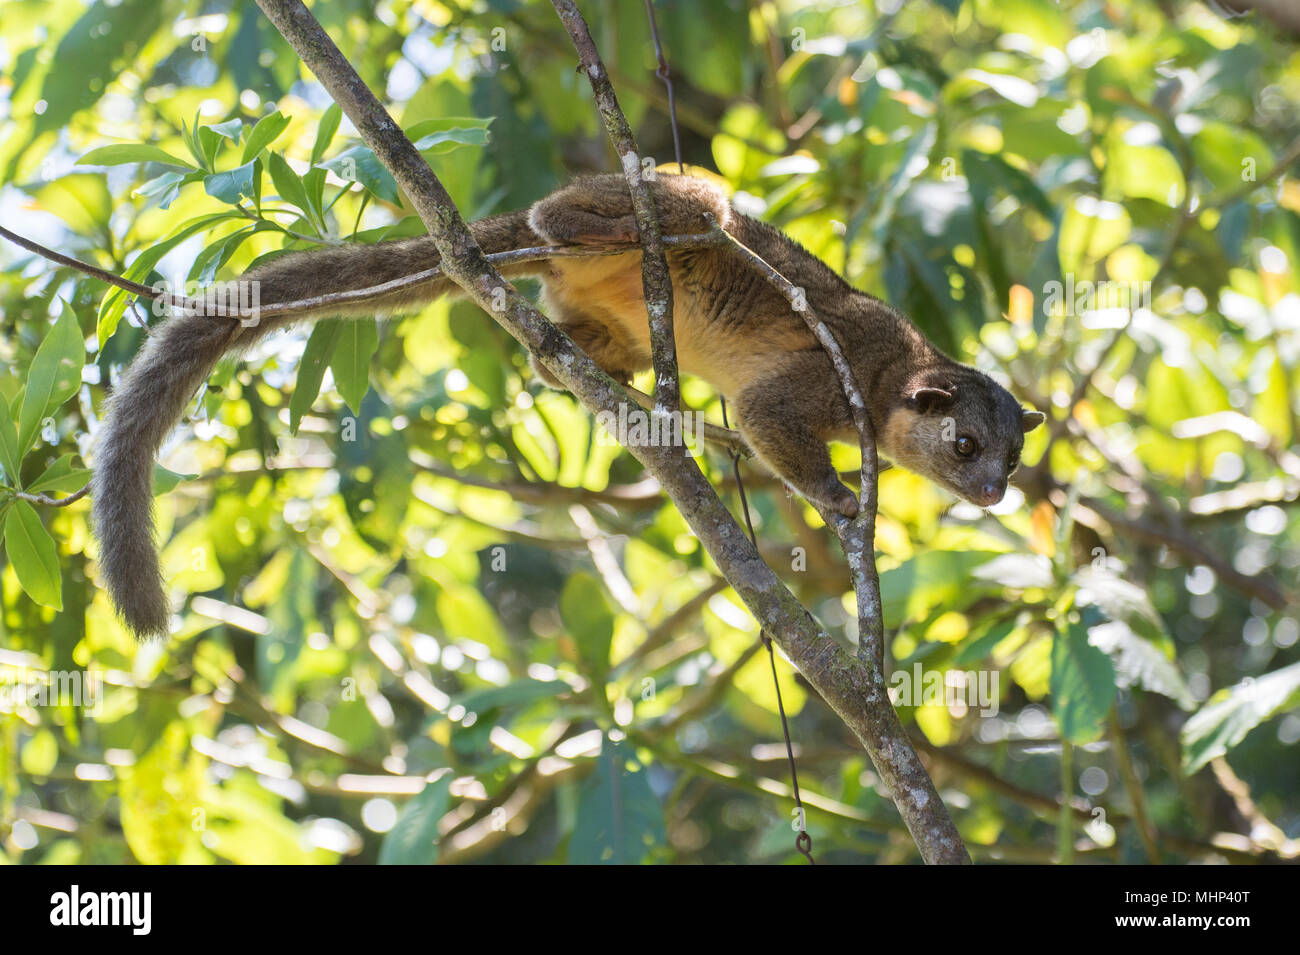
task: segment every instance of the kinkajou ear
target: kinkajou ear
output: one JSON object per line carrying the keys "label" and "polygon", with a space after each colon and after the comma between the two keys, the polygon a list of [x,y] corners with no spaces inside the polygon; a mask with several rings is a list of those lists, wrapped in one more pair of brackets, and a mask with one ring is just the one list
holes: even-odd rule
{"label": "kinkajou ear", "polygon": [[1045,421],[1045,415],[1041,412],[1034,410],[1022,409],[1022,423],[1023,431],[1027,433],[1031,431],[1040,425]]}
{"label": "kinkajou ear", "polygon": [[941,388],[928,386],[915,389],[909,397],[918,411],[922,414],[936,413],[948,410],[954,402],[954,395],[952,391]]}

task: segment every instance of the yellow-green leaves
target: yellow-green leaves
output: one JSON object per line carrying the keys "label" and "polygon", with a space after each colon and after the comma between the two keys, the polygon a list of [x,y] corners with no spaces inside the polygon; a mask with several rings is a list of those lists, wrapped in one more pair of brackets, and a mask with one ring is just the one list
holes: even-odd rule
{"label": "yellow-green leaves", "polygon": [[362,400],[369,387],[369,373],[370,361],[378,347],[378,332],[374,318],[363,318],[343,323],[330,362],[330,366],[340,393],[354,414],[360,414]]}
{"label": "yellow-green leaves", "polygon": [[295,387],[290,400],[290,429],[293,434],[297,434],[303,415],[309,411],[319,393],[325,370],[333,356],[344,325],[338,321],[323,321],[314,326],[299,364]]}
{"label": "yellow-green leaves", "polygon": [[4,525],[4,542],[8,558],[24,591],[36,602],[56,610],[62,610],[61,581],[55,544],[32,505],[21,499],[10,502]]}
{"label": "yellow-green leaves", "polygon": [[168,724],[155,744],[133,766],[121,768],[121,822],[127,843],[136,859],[143,864],[171,864],[192,860],[191,854],[197,851],[207,820],[201,797],[204,781],[204,759],[193,750],[183,723],[177,720]]}
{"label": "yellow-green leaves", "polygon": [[150,144],[130,143],[105,146],[93,149],[77,160],[77,165],[108,166],[137,163],[156,162],[183,168],[191,168],[190,164],[173,156],[159,147]]}
{"label": "yellow-green leaves", "polygon": [[19,483],[19,465],[21,461],[17,431],[6,400],[0,393],[0,465],[3,469],[5,483],[17,487]]}
{"label": "yellow-green leaves", "polygon": [[260,119],[249,134],[245,143],[240,163],[248,163],[255,159],[262,151],[282,134],[290,122],[290,117],[286,117],[277,110]]}
{"label": "yellow-green leaves", "polygon": [[[84,342],[73,310],[67,306],[41,343],[29,368],[16,426],[7,402],[0,395],[0,464],[4,470],[5,484],[13,490],[21,490],[21,467],[24,456],[34,447],[43,422],[79,388],[84,357]],[[62,609],[61,577],[56,546],[33,506],[25,500],[4,501],[3,539],[7,556],[23,590],[36,603],[58,610]],[[78,490],[88,481],[89,472],[72,467],[71,455],[66,455],[49,465],[30,487],[31,492]]]}
{"label": "yellow-green leaves", "polygon": [[614,628],[614,616],[599,582],[589,574],[580,572],[572,575],[566,583],[560,597],[559,607],[562,620],[573,638],[579,658],[588,673],[603,675],[608,666],[610,649]]}
{"label": "yellow-green leaves", "polygon": [[44,418],[75,393],[80,384],[85,351],[85,345],[75,315],[70,307],[65,306],[59,318],[40,346],[28,372],[27,383],[19,418],[18,437],[19,456],[26,454],[33,445]]}

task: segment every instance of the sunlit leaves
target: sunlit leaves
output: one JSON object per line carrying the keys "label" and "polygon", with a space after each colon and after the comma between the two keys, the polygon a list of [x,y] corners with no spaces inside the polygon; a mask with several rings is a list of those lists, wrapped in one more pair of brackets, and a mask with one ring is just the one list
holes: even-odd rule
{"label": "sunlit leaves", "polygon": [[[75,454],[65,454],[52,463],[36,478],[29,483],[25,489],[30,493],[75,492],[81,489],[89,480],[91,473],[88,469],[75,467],[72,463]],[[0,425],[0,431],[4,427]]]}
{"label": "sunlit leaves", "polygon": [[28,372],[26,388],[19,418],[18,439],[19,458],[31,449],[43,420],[67,400],[80,386],[85,347],[76,317],[71,307],[65,305],[59,317],[37,351]]}
{"label": "sunlit leaves", "polygon": [[292,433],[297,434],[302,418],[311,408],[319,393],[325,370],[329,366],[344,327],[343,323],[338,321],[318,322],[313,328],[298,367],[296,383],[290,401],[290,428]]}
{"label": "sunlit leaves", "polygon": [[614,616],[603,590],[595,578],[585,573],[575,573],[566,583],[560,598],[559,606],[561,617],[573,638],[579,658],[588,672],[595,674],[603,673],[608,665],[610,647],[614,629]]}
{"label": "sunlit leaves", "polygon": [[255,195],[254,179],[255,175],[255,163],[251,161],[233,169],[208,175],[204,180],[205,189],[208,194],[221,201],[233,205],[238,205],[242,198],[254,199]]}
{"label": "sunlit leaves", "polygon": [[6,553],[24,591],[37,603],[58,610],[62,610],[62,584],[56,547],[35,509],[27,501],[17,500],[9,504],[4,524],[4,540]]}
{"label": "sunlit leaves", "polygon": [[12,485],[17,485],[21,479],[19,469],[22,458],[19,448],[17,429],[4,396],[0,393],[0,467],[3,467],[5,481]]}
{"label": "sunlit leaves", "polygon": [[329,363],[341,395],[355,414],[360,412],[362,401],[369,387],[369,374],[370,362],[378,347],[378,332],[374,318],[363,318],[343,322]]}
{"label": "sunlit leaves", "polygon": [[1219,691],[1184,725],[1182,735],[1184,771],[1194,772],[1212,759],[1222,755],[1242,741],[1252,729],[1281,711],[1300,705],[1300,663],[1296,663],[1258,678],[1249,677],[1233,687]]}
{"label": "sunlit leaves", "polygon": [[286,117],[277,110],[262,117],[250,132],[246,140],[242,156],[241,162],[246,164],[256,158],[265,148],[276,140],[289,125],[290,117]]}
{"label": "sunlit leaves", "polygon": [[155,162],[183,168],[191,168],[188,163],[173,156],[157,146],[146,144],[117,144],[97,148],[90,151],[77,160],[77,165],[108,166],[125,164]]}
{"label": "sunlit leaves", "polygon": [[301,178],[292,170],[284,158],[279,153],[271,152],[267,154],[268,169],[273,183],[281,199],[297,207],[308,221],[319,226],[316,216],[316,211]]}

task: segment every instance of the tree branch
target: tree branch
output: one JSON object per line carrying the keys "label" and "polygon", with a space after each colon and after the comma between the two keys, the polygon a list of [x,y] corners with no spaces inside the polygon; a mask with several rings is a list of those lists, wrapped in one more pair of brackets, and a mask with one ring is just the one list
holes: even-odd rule
{"label": "tree branch", "polygon": [[588,78],[608,137],[619,157],[630,192],[642,250],[642,283],[649,321],[652,358],[655,374],[655,412],[665,415],[680,409],[680,389],[674,339],[672,285],[653,197],[643,175],[642,160],[629,124],[620,107],[614,90],[585,21],[573,0],[552,0],[552,4],[578,53],[582,69]]}

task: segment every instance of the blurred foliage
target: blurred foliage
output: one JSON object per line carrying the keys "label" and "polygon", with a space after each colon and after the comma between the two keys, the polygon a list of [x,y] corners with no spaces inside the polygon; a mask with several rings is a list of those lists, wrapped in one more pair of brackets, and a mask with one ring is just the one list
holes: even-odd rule
{"label": "blurred foliage", "polygon": [[[660,0],[656,7],[675,77],[685,160],[723,175],[743,210],[777,224],[857,284],[901,306],[949,353],[987,368],[1054,419],[1028,439],[1021,488],[988,514],[896,469],[882,475],[878,544],[893,670],[992,687],[991,700],[900,699],[899,706],[977,858],[1034,861],[1244,860],[1300,837],[1300,623],[1296,609],[1300,291],[1300,180],[1289,174],[1300,129],[1300,58],[1294,38],[1210,6],[1137,0],[936,0],[916,3]],[[180,609],[171,641],[136,646],[99,592],[86,500],[59,509],[14,493],[62,498],[85,485],[105,396],[158,317],[130,296],[6,246],[0,256],[0,506],[4,543],[0,629],[0,859],[42,862],[796,862],[776,699],[754,624],[682,520],[572,398],[530,382],[523,351],[476,308],[439,303],[397,323],[333,323],[277,337],[215,374],[161,459],[156,500],[166,573]],[[0,12],[0,221],[32,238],[141,281],[210,283],[280,250],[421,233],[392,180],[250,1],[7,0]],[[563,31],[543,0],[338,2],[313,11],[420,147],[469,218],[526,205],[579,171],[616,169]],[[820,861],[914,861],[917,855],[861,749],[784,661],[777,661]],[[836,638],[852,643],[856,623],[843,560],[813,512],[750,468],[750,500],[767,558]],[[641,0],[594,0],[582,4],[645,154],[669,161],[672,141]],[[86,674],[92,700],[36,694],[44,679]],[[710,447],[700,462],[733,499],[727,460]],[[717,395],[688,380],[686,400],[719,420]]]}

